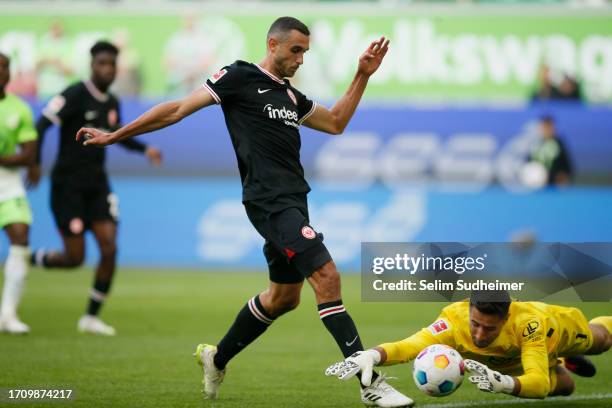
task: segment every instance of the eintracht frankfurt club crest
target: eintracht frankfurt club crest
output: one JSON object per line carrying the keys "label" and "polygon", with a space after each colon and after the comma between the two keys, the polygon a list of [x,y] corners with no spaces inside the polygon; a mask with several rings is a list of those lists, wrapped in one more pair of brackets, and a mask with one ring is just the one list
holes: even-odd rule
{"label": "eintracht frankfurt club crest", "polygon": [[316,232],[309,226],[304,226],[301,231],[303,236],[307,239],[314,239],[316,236]]}

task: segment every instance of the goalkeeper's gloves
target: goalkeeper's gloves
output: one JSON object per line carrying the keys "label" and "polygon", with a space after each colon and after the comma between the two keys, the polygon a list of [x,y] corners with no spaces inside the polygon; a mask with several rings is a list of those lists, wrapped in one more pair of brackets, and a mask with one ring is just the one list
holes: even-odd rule
{"label": "goalkeeper's gloves", "polygon": [[343,361],[333,364],[326,369],[325,375],[330,376],[335,376],[342,380],[347,380],[352,377],[361,372],[361,383],[365,386],[369,386],[371,383],[372,375],[374,366],[380,363],[381,357],[380,353],[372,349],[364,351],[359,351],[348,357]]}
{"label": "goalkeeper's gloves", "polygon": [[492,370],[485,365],[473,360],[468,359],[464,360],[465,366],[470,373],[475,374],[469,377],[470,382],[474,384],[482,391],[494,393],[499,393],[512,394],[515,387],[515,381],[513,377],[508,375],[504,375],[496,371]]}

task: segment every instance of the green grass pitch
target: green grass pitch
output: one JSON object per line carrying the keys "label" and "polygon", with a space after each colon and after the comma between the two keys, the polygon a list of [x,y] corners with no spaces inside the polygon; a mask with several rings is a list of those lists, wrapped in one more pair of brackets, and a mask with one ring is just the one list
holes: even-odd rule
{"label": "green grass pitch", "polygon": [[[202,401],[200,390],[201,374],[191,355],[197,342],[218,342],[248,298],[267,286],[267,275],[262,273],[207,272],[203,273],[150,270],[120,270],[102,317],[117,328],[118,336],[112,339],[76,334],[76,321],[84,310],[92,272],[84,269],[73,272],[49,272],[35,269],[30,272],[27,290],[20,310],[23,320],[32,326],[32,334],[21,337],[0,335],[0,387],[6,395],[7,388],[68,388],[74,390],[75,400],[51,403],[54,407],[224,407],[361,407],[356,381],[343,382],[322,375],[325,367],[341,358],[337,347],[318,318],[312,290],[305,286],[301,305],[297,310],[279,319],[265,334],[230,363],[226,380],[221,389],[220,399],[214,403]],[[505,396],[488,395],[476,390],[466,381],[456,393],[446,398],[430,398],[418,391],[411,380],[411,365],[394,366],[384,370],[397,378],[392,384],[415,399],[420,407],[522,406],[574,408],[579,407],[612,407],[612,351],[608,355],[593,357],[600,373],[593,379],[576,379],[577,389],[574,399],[531,402]],[[344,303],[356,322],[366,346],[403,338],[433,321],[442,305],[431,303],[361,303],[359,295],[359,277],[355,275],[343,276]],[[586,303],[579,305],[588,317],[611,313],[611,303]],[[9,404],[11,407],[50,407],[48,402]]]}

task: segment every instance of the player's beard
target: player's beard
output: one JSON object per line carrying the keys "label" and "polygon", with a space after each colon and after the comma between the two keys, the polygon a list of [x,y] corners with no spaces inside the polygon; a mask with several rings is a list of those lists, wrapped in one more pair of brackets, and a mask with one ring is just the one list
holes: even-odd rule
{"label": "player's beard", "polygon": [[479,348],[483,348],[487,347],[490,343],[491,342],[478,341],[472,337],[472,340],[475,346]]}
{"label": "player's beard", "polygon": [[299,66],[297,67],[293,67],[289,68],[288,73],[284,76],[289,77],[293,77],[297,71],[299,67]]}
{"label": "player's beard", "polygon": [[288,78],[293,77],[297,71],[299,67],[299,65],[289,65],[291,66],[284,67],[282,74],[283,77]]}

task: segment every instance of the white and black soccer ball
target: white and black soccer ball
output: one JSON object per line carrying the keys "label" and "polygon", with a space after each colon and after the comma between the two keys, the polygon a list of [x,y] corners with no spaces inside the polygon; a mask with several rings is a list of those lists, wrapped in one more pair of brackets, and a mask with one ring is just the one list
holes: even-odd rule
{"label": "white and black soccer ball", "polygon": [[435,344],[427,347],[420,352],[414,361],[413,370],[413,376],[416,386],[422,391],[431,396],[438,397],[447,396],[454,392],[462,383],[465,369],[463,359],[459,353],[451,347],[440,344]]}

